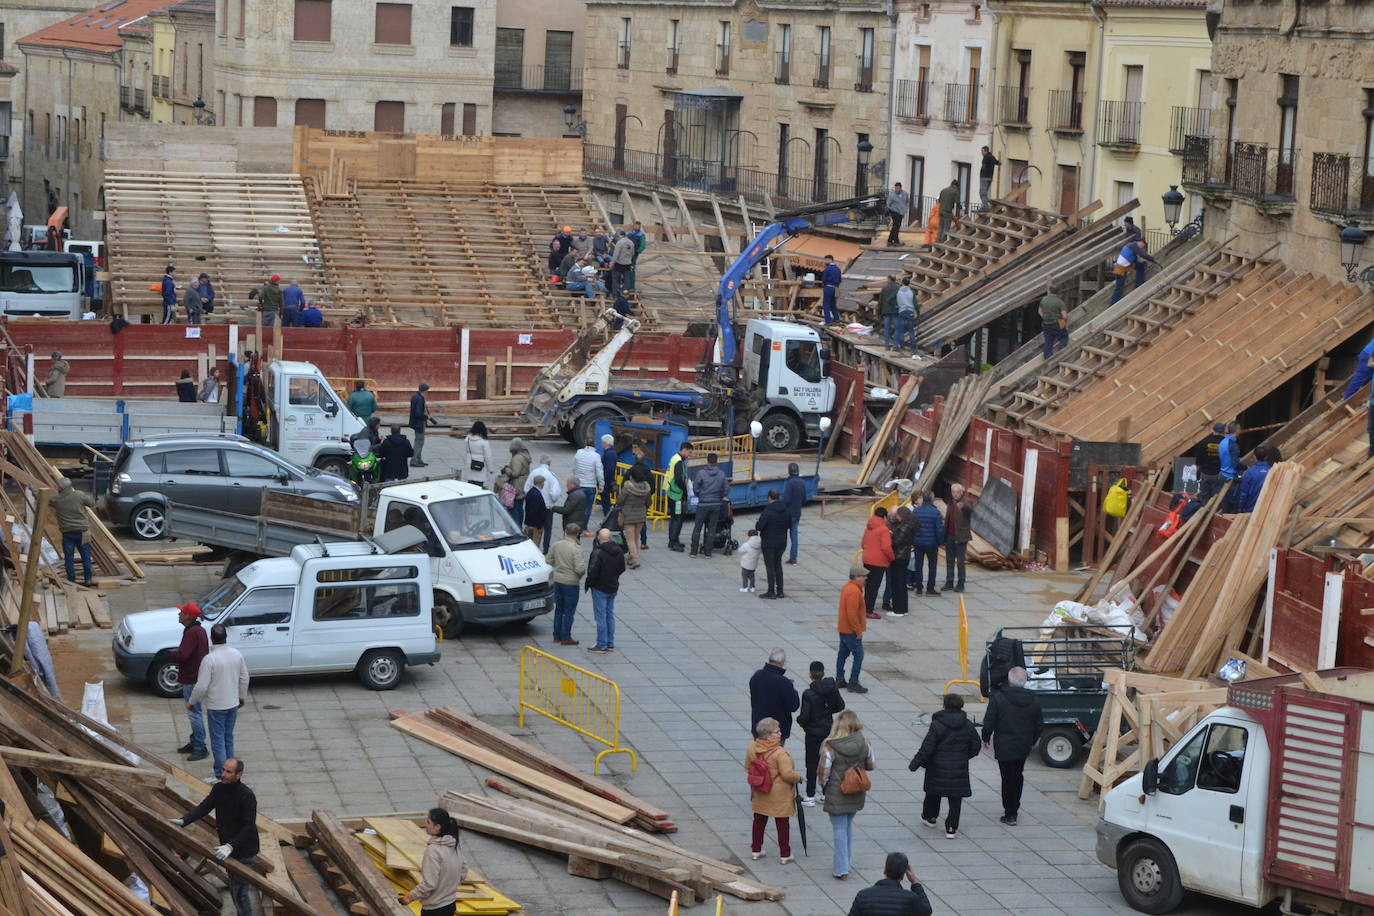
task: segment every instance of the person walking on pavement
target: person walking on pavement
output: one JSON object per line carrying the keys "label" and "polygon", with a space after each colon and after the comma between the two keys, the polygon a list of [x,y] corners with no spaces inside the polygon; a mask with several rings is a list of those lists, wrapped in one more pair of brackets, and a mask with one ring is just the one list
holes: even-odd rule
{"label": "person walking on pavement", "polygon": [[609,515],[614,500],[615,482],[619,457],[615,448],[615,437],[610,434],[604,434],[600,439],[601,449],[599,457],[602,465],[602,486],[600,496],[600,503],[604,515]]}
{"label": "person walking on pavement", "polygon": [[677,452],[670,460],[664,476],[664,489],[669,511],[668,546],[670,550],[681,552],[686,549],[681,541],[681,534],[689,493],[689,480],[687,471],[691,448],[690,444],[684,441],[680,446]]}
{"label": "person walking on pavement", "polygon": [[755,724],[753,732],[756,737],[746,753],[744,765],[751,790],[751,809],[753,816],[751,840],[751,859],[762,859],[765,829],[769,818],[773,818],[776,827],[781,865],[793,863],[790,844],[790,818],[796,814],[794,788],[802,779],[789,752],[783,748],[779,720],[766,716]]}
{"label": "person walking on pavement", "polygon": [[767,579],[767,589],[759,598],[766,599],[780,599],[785,597],[784,590],[782,556],[787,544],[787,536],[791,526],[790,513],[780,499],[779,491],[774,487],[767,494],[767,502],[756,522]]}
{"label": "person walking on pavement", "polygon": [[640,535],[647,520],[647,514],[652,487],[648,470],[644,465],[637,464],[631,468],[623,482],[620,490],[619,505],[624,539],[629,555],[629,569],[637,569],[640,565]]}
{"label": "person walking on pavement", "polygon": [[429,384],[421,382],[410,400],[408,424],[414,434],[414,455],[410,462],[412,467],[427,467],[422,458],[426,428],[431,419],[425,394],[429,389]]}
{"label": "person walking on pavement", "polygon": [[896,337],[898,308],[897,299],[900,286],[895,275],[888,275],[878,295],[878,314],[881,322],[884,346],[895,349],[897,345]]}
{"label": "person walking on pavement", "polygon": [[[178,648],[172,651],[171,660],[177,664],[182,699],[189,704],[198,678],[201,665],[209,651],[208,637],[201,621],[202,611],[198,604],[191,602],[178,606],[178,621],[184,628]],[[190,734],[187,743],[177,749],[178,754],[188,754],[188,763],[205,759],[208,755],[204,714],[202,703],[187,706]]]}
{"label": "person walking on pavement", "polygon": [[[696,515],[690,543],[690,556],[699,556],[710,558],[713,539],[720,518],[723,505],[729,493],[729,479],[718,465],[718,455],[713,452],[706,455],[706,465],[693,474],[693,485],[697,500]],[[704,541],[702,537],[703,528],[705,533]]]}
{"label": "person walking on pavement", "polygon": [[598,531],[588,562],[584,590],[589,591],[592,597],[596,629],[596,642],[589,651],[602,654],[614,651],[615,624],[614,605],[618,592],[620,579],[626,568],[623,550],[615,543],[611,530],[603,528]]}
{"label": "person walking on pavement", "polygon": [[984,747],[991,745],[1000,770],[1003,813],[999,823],[1010,826],[1016,825],[1024,783],[1024,766],[1043,729],[1043,714],[1040,701],[1035,692],[1026,688],[1027,672],[1023,667],[1012,667],[1007,676],[1007,685],[992,693],[984,720],[981,737]]}
{"label": "person walking on pavement", "polygon": [[580,521],[584,529],[589,525],[593,507],[595,503],[597,491],[602,489],[606,483],[605,473],[600,454],[597,450],[595,436],[590,436],[584,446],[575,453],[572,462],[572,473],[579,479],[581,487],[586,497],[583,519],[570,519],[576,521]]}
{"label": "person walking on pavement", "polygon": [[762,542],[757,529],[750,529],[747,534],[745,540],[741,543],[738,551],[741,569],[741,586],[739,590],[742,594],[756,592],[756,573],[762,554]]}
{"label": "person walking on pavement", "polygon": [[260,313],[263,327],[272,327],[285,306],[283,292],[279,284],[281,279],[279,275],[274,274],[269,277],[267,281],[250,294],[250,299],[257,299],[257,308]]}
{"label": "person walking on pavement", "polygon": [[800,697],[791,679],[786,676],[786,657],[783,648],[776,647],[771,650],[766,664],[753,674],[749,682],[751,713],[751,731],[755,730],[761,720],[772,717],[776,722],[780,733],[779,744],[784,743],[790,735],[792,719],[792,714],[799,709]]}
{"label": "person walking on pavement", "polygon": [[380,480],[384,482],[408,479],[409,460],[414,453],[410,440],[402,433],[402,427],[398,424],[393,424],[389,435],[375,448],[380,462]]}
{"label": "person walking on pavement", "polygon": [[800,477],[799,463],[790,462],[788,466],[788,476],[784,482],[782,493],[782,501],[790,515],[790,551],[787,565],[797,565],[799,546],[799,528],[802,512],[807,499],[806,484]]}
{"label": "person walking on pavement", "polygon": [[876,760],[872,746],[862,735],[862,724],[854,710],[846,709],[835,715],[831,733],[823,740],[818,774],[823,786],[823,810],[830,816],[833,839],[833,876],[841,881],[848,878],[853,855],[853,822],[856,814],[865,807],[867,791],[851,785],[846,792],[846,782],[852,782],[851,772],[857,769],[860,773],[875,770]]}
{"label": "person walking on pavement", "polygon": [[891,594],[891,606],[886,609],[890,617],[904,617],[908,612],[908,598],[906,586],[906,578],[907,568],[910,561],[917,524],[911,509],[904,505],[897,508],[892,514],[889,529],[893,558],[887,573]]}
{"label": "person walking on pavement", "polygon": [[70,362],[64,358],[61,352],[54,350],[51,355],[51,359],[46,380],[44,384],[44,389],[48,398],[61,398],[65,392],[65,387],[70,369]]}
{"label": "person walking on pavement", "polygon": [[[840,590],[837,630],[839,637],[839,647],[836,666],[836,687],[860,694],[868,693],[867,688],[861,685],[860,676],[864,655],[862,639],[867,626],[867,616],[865,612],[864,583],[869,574],[867,567],[856,565],[851,567],[848,582]],[[852,655],[853,663],[850,680],[845,679],[845,663]]]}
{"label": "person walking on pavement", "polygon": [[51,499],[52,508],[57,520],[61,538],[65,570],[68,581],[75,583],[75,556],[78,551],[82,560],[83,582],[89,588],[93,583],[90,543],[87,538],[89,527],[89,515],[87,510],[96,508],[96,502],[90,495],[74,488],[70,478],[63,477],[58,479],[57,492]]}
{"label": "person walking on pavement", "polygon": [[884,581],[895,558],[890,531],[887,522],[888,510],[880,505],[868,521],[861,543],[863,564],[868,572],[864,592],[865,611],[869,618],[876,619],[880,616],[875,611],[875,605],[883,587]]}
{"label": "person walking on pavement", "polygon": [[[933,910],[923,886],[918,879],[905,854],[898,852],[888,853],[884,867],[884,877],[870,887],[862,890],[856,895],[847,916],[932,916]],[[910,890],[902,887],[901,882],[903,878],[910,882]]]}
{"label": "person walking on pavement", "polygon": [[491,486],[494,470],[488,429],[483,421],[475,420],[464,440],[465,460],[461,474],[467,482],[485,489]]}
{"label": "person walking on pavement", "polygon": [[497,481],[499,490],[501,485],[509,483],[514,491],[514,503],[510,510],[511,517],[517,525],[523,524],[524,503],[527,479],[531,469],[531,457],[521,438],[512,436],[509,446],[509,462],[502,469]]}
{"label": "person walking on pavement", "polygon": [[979,187],[982,210],[987,211],[990,206],[990,195],[995,169],[1002,164],[991,152],[989,146],[982,146],[981,151]]}
{"label": "person walking on pavement", "polygon": [[209,726],[210,747],[213,757],[215,780],[220,778],[227,759],[234,757],[234,735],[238,711],[245,704],[249,683],[249,675],[243,658],[239,650],[227,645],[227,629],[221,624],[214,624],[210,634],[211,649],[201,662],[195,686],[186,701],[188,710],[192,710],[204,700]]}
{"label": "person walking on pavement", "polygon": [[553,570],[552,576],[554,597],[553,642],[568,646],[578,645],[578,641],[572,638],[571,631],[579,598],[579,588],[587,571],[587,562],[581,552],[581,528],[575,521],[564,525],[564,537],[553,544],[546,555],[546,561]]}
{"label": "person walking on pavement", "polygon": [[354,389],[348,395],[346,404],[349,410],[356,416],[365,423],[371,418],[378,408],[378,403],[374,394],[366,388],[366,382],[360,378],[354,381]]}
{"label": "person walking on pavement", "polygon": [[[923,592],[929,596],[940,596],[936,586],[939,548],[944,535],[944,521],[939,509],[934,503],[934,493],[928,492],[923,495],[918,495],[914,515],[917,525],[913,541],[913,549],[915,554],[914,593],[919,595]],[[921,574],[924,563],[926,575]]]}
{"label": "person walking on pavement", "polygon": [[950,839],[956,838],[959,824],[962,800],[972,795],[968,761],[980,753],[981,745],[977,731],[963,710],[964,702],[959,694],[949,693],[944,696],[943,709],[935,713],[923,742],[908,766],[911,773],[925,767],[924,789],[925,793],[921,816],[922,824],[935,828],[942,798],[949,802],[945,823],[945,836]]}
{"label": "person walking on pavement", "polygon": [[910,277],[903,277],[896,296],[897,318],[895,339],[897,349],[907,348],[915,351],[917,344],[916,330],[917,312],[917,301],[914,287],[912,286]]}
{"label": "person walking on pavement", "polygon": [[1068,340],[1067,319],[1067,304],[1047,288],[1046,294],[1039,301],[1038,310],[1042,323],[1042,336],[1043,340],[1042,355],[1044,360],[1049,360],[1055,350],[1063,350],[1067,345]]}
{"label": "person walking on pavement", "polygon": [[805,746],[806,794],[801,803],[808,808],[816,804],[818,768],[822,743],[832,730],[834,715],[845,709],[845,702],[840,694],[834,678],[825,676],[825,665],[819,661],[811,661],[809,668],[811,683],[802,694],[796,722],[803,729]]}
{"label": "person walking on pavement", "polygon": [[949,186],[942,189],[937,197],[939,210],[938,242],[945,242],[950,229],[958,226],[958,211],[960,203],[961,191],[957,176]]}
{"label": "person walking on pavement", "polygon": [[447,810],[438,807],[428,810],[424,830],[429,837],[420,864],[420,881],[411,891],[399,894],[397,899],[404,907],[416,901],[421,905],[420,916],[451,916],[455,913],[458,890],[467,875],[467,867],[459,845],[459,826]]}
{"label": "person walking on pavement", "polygon": [[174,322],[177,303],[176,286],[174,276],[176,266],[168,264],[165,269],[160,288],[163,312],[161,324],[166,325]]}
{"label": "person walking on pavement", "polygon": [[622,228],[618,232],[612,253],[611,266],[611,280],[610,295],[617,296],[623,294],[629,287],[629,276],[634,264],[635,252],[634,242],[628,238],[626,231]]}
{"label": "person walking on pavement", "polygon": [[971,526],[972,507],[965,497],[965,488],[959,484],[953,484],[951,488],[951,501],[947,507],[945,522],[946,577],[943,589],[963,592],[965,587],[967,546],[972,537]]}
{"label": "person walking on pavement", "polygon": [[[201,803],[180,817],[171,819],[171,823],[179,827],[189,826],[210,813],[214,813],[216,833],[220,844],[214,851],[215,859],[221,862],[229,858],[248,868],[253,868],[259,849],[256,796],[242,781],[244,765],[242,760],[232,757],[226,759],[212,787]],[[237,916],[254,916],[253,887],[230,872],[228,879],[228,889]]]}
{"label": "person walking on pavement", "polygon": [[887,241],[888,246],[893,247],[900,245],[900,230],[903,222],[910,210],[910,196],[908,192],[904,191],[901,182],[896,182],[888,193],[886,199],[886,208],[890,226],[890,230]]}
{"label": "person walking on pavement", "polygon": [[840,316],[837,306],[837,298],[838,290],[843,278],[841,268],[836,264],[832,255],[827,254],[824,259],[826,264],[821,274],[822,291],[822,315],[824,324],[840,323]]}
{"label": "person walking on pavement", "polygon": [[183,301],[183,306],[186,312],[188,325],[199,325],[202,320],[204,305],[199,293],[199,284],[192,283],[187,286]]}

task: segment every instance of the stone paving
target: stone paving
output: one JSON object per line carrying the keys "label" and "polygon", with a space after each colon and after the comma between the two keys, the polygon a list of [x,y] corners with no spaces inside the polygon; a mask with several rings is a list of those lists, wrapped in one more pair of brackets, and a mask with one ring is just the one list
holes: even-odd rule
{"label": "stone paving", "polygon": [[[640,754],[639,771],[631,775],[623,755],[607,760],[613,780],[671,812],[680,829],[673,839],[703,853],[746,863],[757,878],[789,891],[781,903],[726,900],[726,914],[846,914],[856,891],[878,879],[886,852],[907,851],[939,914],[1093,915],[1130,912],[1117,891],[1116,876],[1093,857],[1096,804],[1077,799],[1078,770],[1049,770],[1032,757],[1019,826],[1001,826],[997,767],[988,752],[971,762],[974,796],[965,802],[960,833],[953,841],[920,825],[921,776],[905,769],[925,730],[921,714],[936,711],[945,681],[960,676],[956,660],[957,600],[951,595],[913,600],[909,619],[870,621],[863,678],[871,693],[845,696],[875,748],[878,764],[866,807],[855,820],[855,862],[848,882],[832,878],[829,822],[819,807],[806,810],[810,854],[803,854],[793,825],[796,864],[780,866],[770,825],[765,860],[748,861],[749,801],[741,760],[749,742],[747,681],[775,645],[787,650],[789,672],[801,690],[809,661],[819,659],[834,673],[836,601],[865,519],[862,504],[826,512],[809,506],[802,522],[802,564],[785,568],[787,600],[768,603],[738,592],[738,558],[695,559],[665,550],[666,534],[654,531],[642,568],[625,574],[617,606],[616,652],[593,656],[590,599],[580,602],[574,633],[581,647],[554,647],[548,615],[522,627],[472,632],[444,646],[440,664],[411,670],[396,691],[365,691],[352,676],[258,679],[237,726],[237,749],[265,813],[283,819],[304,818],[316,807],[344,814],[423,811],[448,790],[483,792],[485,771],[388,727],[388,711],[455,704],[588,768],[596,748],[555,722],[527,717],[525,729],[516,729],[516,659],[521,645],[532,644],[617,680],[623,694],[623,739]],[[463,844],[475,866],[533,916],[665,913],[664,901],[614,882],[571,878],[556,856],[466,833]],[[90,630],[57,639],[53,645],[68,662],[63,691],[79,697],[80,679],[105,679],[112,722],[151,748],[169,753],[184,741],[186,726],[180,705],[120,679],[109,656],[109,631]],[[998,626],[1033,625],[1079,580],[1073,576],[988,571],[971,566],[966,596],[974,653]],[[109,593],[113,616],[204,595],[217,577],[217,567],[150,568],[148,581]],[[457,464],[458,441],[432,436],[426,445],[432,472]],[[1247,911],[1219,901],[1190,897],[1179,913],[1228,916]],[[553,454],[555,471],[566,472],[572,449],[540,441],[533,452]],[[828,479],[848,480],[849,467],[831,464]],[[754,515],[743,511],[734,525],[742,538]],[[801,770],[800,735],[788,742]],[[198,775],[210,774],[208,760],[189,766]]]}

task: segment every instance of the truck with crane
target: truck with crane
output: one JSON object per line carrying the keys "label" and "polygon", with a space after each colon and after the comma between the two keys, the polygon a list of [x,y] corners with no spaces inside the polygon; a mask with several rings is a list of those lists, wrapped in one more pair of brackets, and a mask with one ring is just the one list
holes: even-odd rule
{"label": "truck with crane", "polygon": [[[640,328],[640,322],[609,310],[578,336],[556,362],[535,377],[523,415],[542,429],[553,427],[572,444],[586,443],[600,421],[625,420],[648,409],[676,415],[691,429],[714,435],[734,435],[756,421],[762,425],[761,449],[790,452],[820,434],[820,419],[834,409],[835,385],[827,370],[829,356],[815,327],[788,321],[752,317],[743,324],[743,348],[734,306],[741,281],[781,243],[806,229],[862,220],[877,214],[883,198],[871,195],[789,211],[760,231],[720,278],[715,298],[716,318],[710,343],[713,351],[704,357],[695,384],[675,379],[618,378],[611,372],[617,356]],[[606,344],[596,351],[595,340],[604,330],[610,336]]]}

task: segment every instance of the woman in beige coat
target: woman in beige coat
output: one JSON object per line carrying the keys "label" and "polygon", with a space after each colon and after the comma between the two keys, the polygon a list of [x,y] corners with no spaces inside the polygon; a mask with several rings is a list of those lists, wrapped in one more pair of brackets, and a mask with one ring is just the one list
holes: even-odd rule
{"label": "woman in beige coat", "polygon": [[429,810],[424,829],[430,838],[425,848],[421,864],[421,882],[409,892],[398,895],[399,902],[406,905],[417,900],[421,905],[420,916],[454,916],[458,887],[465,878],[467,869],[458,843],[459,833],[458,825],[447,810],[439,808]]}
{"label": "woman in beige coat", "polygon": [[632,467],[620,487],[617,504],[621,512],[624,538],[629,555],[629,569],[636,569],[640,564],[640,556],[639,552],[640,532],[647,520],[647,513],[651,490],[647,470],[640,464]]}
{"label": "woman in beige coat", "polygon": [[757,737],[746,753],[745,764],[746,772],[751,772],[751,763],[760,757],[766,761],[771,784],[768,792],[762,792],[751,783],[751,807],[753,814],[751,849],[752,859],[761,859],[765,828],[769,817],[775,820],[782,865],[793,861],[790,844],[790,819],[795,813],[795,787],[802,779],[789,752],[782,748],[780,724],[773,717],[759,720],[755,730]]}

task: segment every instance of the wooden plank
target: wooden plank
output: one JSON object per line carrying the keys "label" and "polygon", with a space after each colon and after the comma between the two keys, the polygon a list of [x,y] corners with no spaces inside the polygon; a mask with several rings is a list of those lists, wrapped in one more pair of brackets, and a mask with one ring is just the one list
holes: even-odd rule
{"label": "wooden plank", "polygon": [[113,780],[117,782],[159,787],[165,785],[166,779],[164,774],[156,770],[114,764],[40,752],[17,747],[0,745],[0,757],[13,766],[66,774],[94,780]]}
{"label": "wooden plank", "polygon": [[360,895],[378,916],[407,916],[412,912],[397,901],[395,891],[345,827],[329,812],[317,810],[312,813],[309,828],[319,842],[357,890]]}
{"label": "wooden plank", "polygon": [[292,847],[284,847],[282,853],[286,872],[291,880],[293,886],[310,912],[318,914],[325,914],[333,911],[334,906],[327,894],[319,874],[306,860],[299,850]]}

